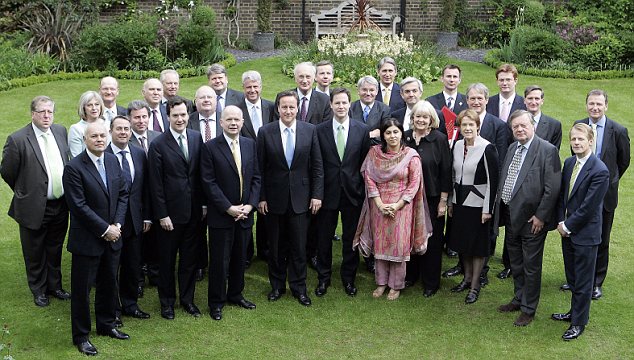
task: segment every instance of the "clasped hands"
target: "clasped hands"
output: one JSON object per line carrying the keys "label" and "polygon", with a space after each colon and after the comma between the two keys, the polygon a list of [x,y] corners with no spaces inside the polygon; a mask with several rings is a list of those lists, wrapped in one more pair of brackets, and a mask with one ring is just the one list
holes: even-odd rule
{"label": "clasped hands", "polygon": [[238,221],[249,218],[248,217],[248,216],[253,209],[252,205],[246,204],[247,205],[242,204],[240,205],[233,205],[231,206],[226,210],[227,214],[228,214],[234,218],[234,221]]}
{"label": "clasped hands", "polygon": [[381,199],[377,197],[373,199],[375,199],[375,203],[380,211],[384,216],[388,216],[392,218],[394,218],[396,214],[397,211],[401,209],[404,205],[404,201],[402,200],[397,201],[399,202],[393,203],[385,204],[380,200]]}
{"label": "clasped hands", "polygon": [[115,242],[120,238],[121,234],[121,230],[119,225],[117,224],[110,224],[103,237],[106,241]]}

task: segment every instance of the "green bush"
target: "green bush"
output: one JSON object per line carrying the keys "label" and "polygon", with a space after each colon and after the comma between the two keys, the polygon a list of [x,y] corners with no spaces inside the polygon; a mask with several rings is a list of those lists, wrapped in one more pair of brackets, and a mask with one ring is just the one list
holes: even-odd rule
{"label": "green bush", "polygon": [[503,59],[509,62],[520,63],[538,64],[561,58],[567,52],[569,47],[568,43],[555,34],[545,29],[525,25],[514,29],[511,33],[511,39],[508,45],[502,47],[502,51]]}
{"label": "green bush", "polygon": [[623,50],[622,59],[622,63],[625,65],[634,66],[634,31],[624,31],[619,34],[619,37],[622,41],[624,46]]}
{"label": "green bush", "polygon": [[180,57],[186,57],[195,65],[201,65],[214,63],[222,59],[224,55],[224,50],[221,42],[216,35],[215,26],[215,14],[214,10],[207,6],[198,6],[193,9],[190,21],[182,23],[177,29],[175,39],[176,54]]}
{"label": "green bush", "polygon": [[573,53],[573,59],[587,67],[590,70],[594,70],[598,71],[602,70],[617,69],[623,65],[624,65],[621,61],[625,52],[625,46],[623,42],[613,34],[607,34],[601,36],[597,41],[592,43],[575,49]]}
{"label": "green bush", "polygon": [[533,0],[528,0],[524,6],[523,17],[524,24],[538,27],[543,26],[544,22],[545,14],[545,8],[543,4],[539,1]]}
{"label": "green bush", "polygon": [[48,55],[41,52],[31,53],[23,47],[12,42],[0,39],[0,81],[6,81],[14,78],[25,77],[32,75],[46,74],[50,73],[58,69],[60,65],[59,61]]}

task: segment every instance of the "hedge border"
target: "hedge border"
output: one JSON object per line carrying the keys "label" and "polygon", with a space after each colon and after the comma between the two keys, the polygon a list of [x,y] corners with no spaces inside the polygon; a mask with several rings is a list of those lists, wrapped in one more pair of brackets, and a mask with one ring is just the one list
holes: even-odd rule
{"label": "hedge border", "polygon": [[[580,79],[590,80],[603,79],[630,78],[634,77],[634,69],[620,71],[618,70],[594,71],[575,71],[552,69],[542,69],[529,67],[519,64],[515,64],[519,73],[533,76],[555,78]],[[499,60],[500,49],[492,49],[485,54],[483,62],[491,67],[496,68],[506,62]]]}
{"label": "hedge border", "polygon": [[[108,71],[104,71],[96,71],[69,73],[65,72],[60,72],[51,74],[33,75],[29,77],[0,81],[0,92],[8,91],[12,89],[24,87],[55,81],[100,78],[107,76],[112,76],[118,79],[139,80],[143,80],[153,77],[158,78],[161,71],[149,70],[124,70]],[[198,76],[206,74],[207,66],[196,67],[177,69],[181,78],[185,78]],[[237,65],[237,60],[233,54],[226,52],[225,59],[218,62],[227,68]]]}

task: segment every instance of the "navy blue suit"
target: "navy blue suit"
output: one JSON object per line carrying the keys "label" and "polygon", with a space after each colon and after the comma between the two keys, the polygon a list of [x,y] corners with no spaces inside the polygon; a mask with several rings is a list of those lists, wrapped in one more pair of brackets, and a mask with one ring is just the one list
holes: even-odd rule
{"label": "navy blue suit", "polygon": [[588,321],[594,278],[597,250],[598,246],[601,242],[603,200],[609,185],[609,171],[605,164],[592,154],[579,172],[571,192],[570,189],[570,180],[576,160],[575,155],[565,160],[562,172],[562,183],[558,211],[558,221],[562,222],[571,233],[569,237],[562,237],[562,249],[567,282],[571,287],[572,294],[571,305],[571,325],[586,325]]}
{"label": "navy blue suit", "polygon": [[88,335],[91,329],[89,292],[92,285],[96,283],[96,295],[95,304],[96,326],[98,331],[108,331],[114,327],[116,296],[116,277],[122,243],[121,239],[113,242],[106,241],[102,236],[111,224],[119,223],[124,227],[128,201],[128,190],[117,159],[113,154],[103,153],[103,159],[107,181],[107,188],[95,166],[85,150],[67,164],[64,171],[63,182],[67,204],[70,210],[71,218],[67,249],[72,253],[71,284],[71,318],[73,342],[77,344],[88,340]]}
{"label": "navy blue suit", "polygon": [[[390,107],[390,112],[393,112],[405,107],[406,105],[400,93],[400,87],[397,83],[393,83],[392,89],[391,91],[390,100],[389,104],[385,104]],[[383,103],[383,89],[384,87],[381,83],[379,86],[379,90],[376,96],[376,101]]]}
{"label": "navy blue suit", "polygon": [[178,280],[181,305],[192,303],[194,297],[196,260],[199,250],[197,239],[197,232],[202,215],[202,206],[205,202],[200,183],[200,154],[202,146],[201,134],[194,130],[186,129],[189,158],[187,160],[169,129],[151,143],[148,155],[149,181],[152,200],[153,218],[157,221],[169,216],[175,228],[171,231],[166,231],[158,224],[157,240],[160,251],[159,270],[159,296],[162,307],[174,306],[176,290],[174,271],[177,253],[179,254]]}
{"label": "navy blue suit", "polygon": [[204,144],[201,156],[201,174],[204,191],[208,200],[207,223],[210,235],[209,252],[210,263],[209,274],[208,303],[210,308],[222,307],[227,300],[235,303],[243,299],[245,261],[246,257],[246,247],[253,224],[253,211],[249,214],[248,218],[236,222],[226,211],[233,205],[251,205],[255,211],[259,202],[260,180],[255,140],[240,136],[239,143],[241,159],[242,189],[238,170],[231,149],[225,137],[221,135]]}
{"label": "navy blue suit", "polygon": [[[169,118],[167,113],[166,104],[162,103],[159,105],[159,109],[163,124],[163,131],[161,132],[167,132],[169,128]],[[149,114],[148,127],[149,130],[158,131],[158,130],[154,128],[154,117],[152,109]]]}
{"label": "navy blue suit", "polygon": [[492,143],[496,148],[498,155],[499,168],[502,169],[502,165],[507,151],[512,139],[510,129],[507,124],[494,115],[487,113],[484,118],[484,120],[479,131],[480,136]]}
{"label": "navy blue suit", "polygon": [[[487,104],[486,111],[491,114],[499,118],[500,116],[499,99],[501,95],[497,94],[490,97]],[[521,96],[516,94],[509,113],[509,117],[514,111],[519,110],[526,110],[526,106],[524,102],[524,98]]]}

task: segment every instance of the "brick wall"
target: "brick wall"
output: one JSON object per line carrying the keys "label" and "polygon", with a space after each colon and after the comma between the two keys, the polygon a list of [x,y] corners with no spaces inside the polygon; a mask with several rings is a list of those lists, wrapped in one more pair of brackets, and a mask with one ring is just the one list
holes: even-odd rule
{"label": "brick wall", "polygon": [[[273,31],[282,38],[295,41],[310,40],[314,37],[315,26],[310,20],[311,15],[317,14],[321,11],[333,8],[340,4],[342,0],[305,0],[305,16],[302,19],[302,0],[289,0],[287,9],[282,10],[276,9],[277,3],[273,1],[272,22]],[[420,36],[426,38],[433,39],[438,30],[438,16],[441,10],[440,0],[415,0],[406,2],[404,25],[406,35]],[[239,14],[238,23],[240,27],[240,38],[250,41],[252,33],[256,31],[257,26],[256,19],[257,0],[239,0]],[[217,14],[217,29],[222,35],[225,39],[228,27],[228,21],[223,15],[227,5],[227,0],[202,0],[203,3],[215,9]],[[400,15],[400,0],[374,0],[372,3],[375,8],[391,15]],[[119,5],[103,11],[100,17],[101,21],[112,21],[115,17],[125,13],[125,7]],[[146,12],[152,12],[160,2],[159,0],[138,0],[138,10]],[[482,0],[467,0],[471,6],[479,6]],[[304,36],[302,39],[302,24],[304,28]]]}

